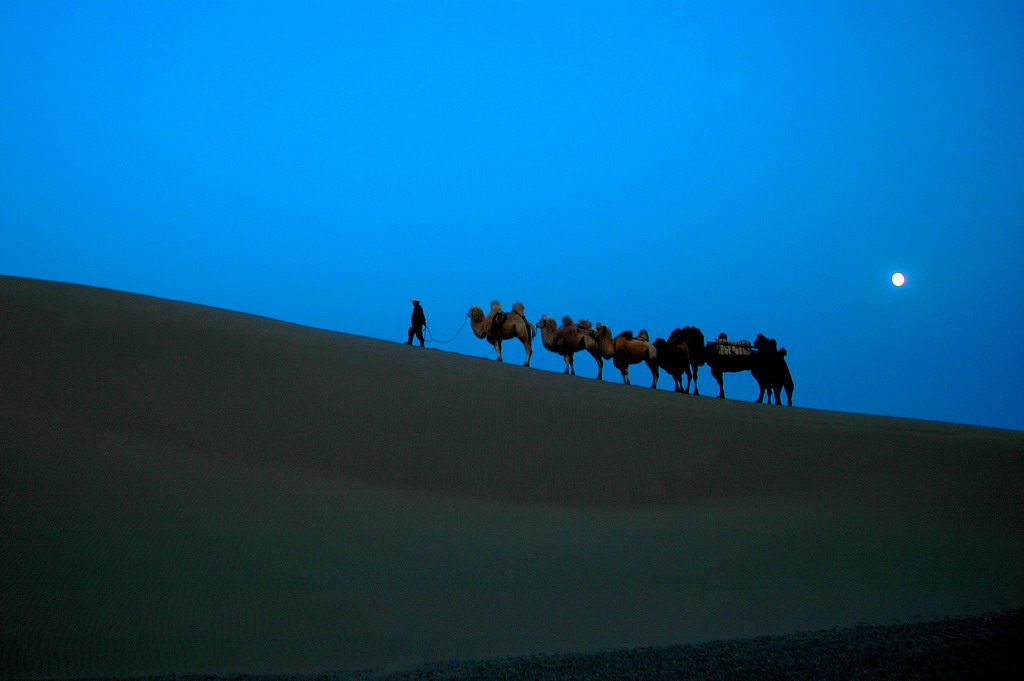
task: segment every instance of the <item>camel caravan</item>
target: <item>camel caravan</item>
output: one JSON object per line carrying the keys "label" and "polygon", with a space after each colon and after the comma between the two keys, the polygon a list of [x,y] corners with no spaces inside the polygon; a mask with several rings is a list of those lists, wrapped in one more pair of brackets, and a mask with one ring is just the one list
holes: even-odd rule
{"label": "camel caravan", "polygon": [[708,342],[699,328],[689,326],[673,330],[668,339],[658,338],[652,343],[646,329],[635,335],[629,330],[614,336],[608,327],[600,323],[593,325],[587,320],[574,321],[566,315],[559,324],[551,317],[543,315],[535,326],[525,316],[525,307],[518,301],[511,312],[504,312],[499,302],[493,301],[487,314],[478,306],[472,306],[467,313],[474,334],[494,346],[498,362],[502,361],[502,340],[519,339],[526,352],[525,366],[529,367],[532,354],[532,341],[539,328],[543,347],[564,358],[565,374],[575,375],[574,354],[585,350],[596,360],[598,380],[602,380],[604,360],[611,360],[622,376],[624,384],[630,385],[630,366],[645,363],[652,374],[651,388],[656,388],[661,370],[673,377],[675,391],[689,394],[692,383],[693,395],[699,395],[697,383],[698,368],[706,364],[719,385],[719,398],[725,398],[724,373],[750,371],[760,387],[757,402],[781,404],[781,393],[785,391],[788,406],[792,406],[793,381],[786,360],[786,349],[779,349],[776,341],[759,333],[753,344],[746,340],[730,341],[724,332],[716,340]]}

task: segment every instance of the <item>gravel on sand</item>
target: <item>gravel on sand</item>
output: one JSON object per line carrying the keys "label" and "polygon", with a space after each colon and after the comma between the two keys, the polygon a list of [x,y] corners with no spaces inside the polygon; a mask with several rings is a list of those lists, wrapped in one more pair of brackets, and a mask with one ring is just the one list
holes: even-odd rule
{"label": "gravel on sand", "polygon": [[726,681],[744,679],[799,681],[829,679],[871,680],[892,679],[1024,679],[1024,608],[976,616],[886,625],[864,625],[818,631],[664,647],[634,648],[588,654],[543,654],[482,660],[461,660],[424,664],[408,669],[323,672],[314,674],[175,676],[180,681],[408,681],[531,679],[541,681],[610,680],[614,679]]}

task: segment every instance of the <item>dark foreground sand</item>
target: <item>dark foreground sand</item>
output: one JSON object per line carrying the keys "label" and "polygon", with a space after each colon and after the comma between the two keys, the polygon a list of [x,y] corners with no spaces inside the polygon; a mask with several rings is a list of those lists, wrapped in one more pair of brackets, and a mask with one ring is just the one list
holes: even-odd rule
{"label": "dark foreground sand", "polygon": [[632,679],[699,680],[819,681],[825,679],[878,679],[1019,680],[1024,674],[1024,610],[1019,609],[980,616],[891,625],[864,625],[780,636],[718,641],[689,645],[637,648],[577,655],[544,654],[483,660],[456,660],[418,665],[408,669],[376,669],[352,671],[325,671],[314,674],[195,675],[175,677],[178,681],[380,681],[489,680],[592,681]]}
{"label": "dark foreground sand", "polygon": [[[763,406],[624,387],[183,304],[101,290],[0,276],[0,678],[35,678],[302,673],[345,669],[372,679],[406,670],[425,678],[473,678],[477,672],[558,678],[564,665],[644,678],[707,664],[700,678],[765,677],[735,660],[784,665],[796,659],[813,679],[818,659],[847,679],[878,664],[882,670],[920,669],[930,678],[957,663],[995,675],[1006,639],[1020,641],[1020,612],[941,623],[937,629],[858,629],[783,639],[790,632],[996,613],[1024,605],[1024,433],[918,421]],[[652,648],[746,637],[763,638],[688,648]],[[417,666],[431,662],[497,658],[499,662]]]}

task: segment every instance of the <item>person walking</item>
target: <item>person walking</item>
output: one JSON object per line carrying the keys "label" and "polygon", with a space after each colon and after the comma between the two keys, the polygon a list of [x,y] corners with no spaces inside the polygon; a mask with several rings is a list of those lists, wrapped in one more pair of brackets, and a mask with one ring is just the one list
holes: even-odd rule
{"label": "person walking", "polygon": [[411,319],[411,326],[408,331],[408,336],[407,345],[412,345],[413,337],[418,338],[421,347],[425,347],[424,343],[423,328],[426,324],[425,314],[418,299],[412,299],[413,309]]}

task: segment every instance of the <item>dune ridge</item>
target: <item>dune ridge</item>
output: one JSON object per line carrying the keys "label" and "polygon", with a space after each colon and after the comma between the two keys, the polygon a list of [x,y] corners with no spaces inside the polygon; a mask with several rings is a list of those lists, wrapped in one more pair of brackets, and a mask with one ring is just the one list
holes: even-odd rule
{"label": "dune ridge", "polygon": [[922,617],[975,614],[1024,604],[1019,566],[1024,558],[1024,432],[741,403],[603,383],[165,300],[73,285],[0,276],[0,412],[4,446],[0,498],[6,548],[0,560],[0,677],[25,678],[236,672],[305,672],[479,657],[664,645]]}

